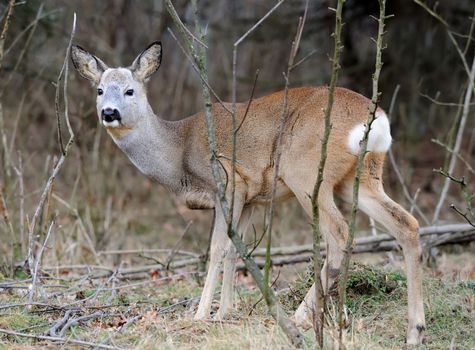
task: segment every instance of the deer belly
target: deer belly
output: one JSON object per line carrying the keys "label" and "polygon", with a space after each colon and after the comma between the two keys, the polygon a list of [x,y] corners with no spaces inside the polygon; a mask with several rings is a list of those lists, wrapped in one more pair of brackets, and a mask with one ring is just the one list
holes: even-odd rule
{"label": "deer belly", "polygon": [[215,207],[215,203],[211,194],[206,192],[198,191],[189,191],[183,194],[186,205],[189,209],[212,209]]}

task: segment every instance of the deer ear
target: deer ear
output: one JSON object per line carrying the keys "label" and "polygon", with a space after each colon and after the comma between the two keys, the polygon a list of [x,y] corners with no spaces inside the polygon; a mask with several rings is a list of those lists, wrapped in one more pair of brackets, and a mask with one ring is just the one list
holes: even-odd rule
{"label": "deer ear", "polygon": [[136,77],[141,81],[145,82],[149,79],[151,75],[157,71],[160,66],[161,62],[162,54],[162,47],[161,42],[156,41],[151,44],[139,55],[137,57],[129,68]]}
{"label": "deer ear", "polygon": [[73,45],[71,48],[71,58],[74,66],[81,76],[87,79],[93,83],[93,85],[98,85],[101,77],[103,73],[108,67],[103,61],[96,57],[77,45]]}

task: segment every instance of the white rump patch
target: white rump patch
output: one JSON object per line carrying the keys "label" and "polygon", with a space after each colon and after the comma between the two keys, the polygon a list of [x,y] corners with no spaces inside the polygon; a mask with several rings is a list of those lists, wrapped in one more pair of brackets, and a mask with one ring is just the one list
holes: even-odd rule
{"label": "white rump patch", "polygon": [[[375,116],[376,118],[372,124],[368,139],[367,151],[372,152],[387,152],[389,149],[392,141],[389,121],[385,112],[381,110],[377,110]],[[350,131],[348,139],[348,147],[350,152],[355,155],[358,155],[360,151],[360,141],[363,139],[366,126],[363,123],[359,124]]]}

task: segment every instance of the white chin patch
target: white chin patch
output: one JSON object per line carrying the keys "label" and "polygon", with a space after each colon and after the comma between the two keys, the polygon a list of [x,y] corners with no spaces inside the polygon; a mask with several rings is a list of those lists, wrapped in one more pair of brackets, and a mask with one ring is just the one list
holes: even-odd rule
{"label": "white chin patch", "polygon": [[102,122],[105,127],[108,128],[115,128],[120,126],[120,124],[118,120],[113,120],[112,122],[108,122],[104,120]]}

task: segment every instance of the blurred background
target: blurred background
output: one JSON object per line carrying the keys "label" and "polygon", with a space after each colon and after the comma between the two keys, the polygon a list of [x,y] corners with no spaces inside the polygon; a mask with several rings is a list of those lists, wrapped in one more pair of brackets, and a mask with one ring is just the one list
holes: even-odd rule
{"label": "blurred background", "polygon": [[[59,154],[55,108],[55,83],[63,62],[72,24],[73,12],[77,13],[77,30],[74,42],[95,54],[111,66],[128,66],[140,51],[155,40],[162,40],[163,56],[161,68],[149,83],[149,99],[156,114],[168,120],[178,120],[203,109],[199,79],[167,28],[175,28],[161,0],[45,1],[30,0],[18,3],[15,7],[5,42],[5,54],[1,69],[0,93],[3,115],[2,169],[0,176],[4,199],[3,215],[8,214],[15,233],[24,241],[12,260],[19,262],[26,256],[26,231],[46,181]],[[206,253],[212,217],[211,211],[191,211],[164,189],[143,176],[133,167],[100,126],[95,110],[95,90],[72,69],[69,76],[69,99],[70,119],[77,139],[55,183],[37,229],[39,242],[43,240],[49,222],[54,216],[58,224],[45,260],[47,265],[104,263],[115,264],[132,257],[114,255],[98,256],[96,251],[147,247],[170,248],[176,245],[201,253]],[[432,171],[447,166],[449,154],[445,148],[432,142],[433,138],[452,148],[461,113],[461,105],[467,84],[467,75],[459,55],[444,26],[413,1],[388,1],[386,13],[395,15],[388,19],[383,69],[380,81],[381,106],[388,111],[394,99],[391,116],[394,160],[409,194],[414,197],[420,210],[414,212],[422,226],[430,224],[444,178]],[[292,41],[305,5],[304,1],[291,0],[284,3],[240,47],[238,55],[238,101],[246,101],[249,97],[256,70],[260,70],[256,88],[256,97],[284,88],[283,73],[286,69]],[[223,100],[231,100],[232,44],[268,11],[276,2],[268,0],[199,1],[200,19],[206,27],[208,51],[208,66],[211,85]],[[342,68],[338,85],[352,89],[367,96],[371,95],[371,75],[374,70],[375,46],[371,39],[376,36],[377,22],[370,15],[378,15],[378,2],[346,0],[344,13]],[[328,84],[331,65],[329,59],[333,50],[334,13],[329,10],[330,1],[311,1],[297,59],[310,55],[290,75],[291,87]],[[473,57],[475,44],[472,37],[474,9],[473,0],[439,2],[436,10],[447,22],[465,57]],[[294,201],[277,207],[274,245],[293,245],[311,242],[311,230],[308,219]],[[393,165],[388,161],[385,182],[388,193],[407,208],[411,207]],[[0,263],[5,274],[12,258],[11,231],[3,221],[0,225]],[[464,220],[449,208],[450,202],[465,207],[463,193],[453,184],[441,214],[442,221],[459,222]],[[473,163],[475,137],[473,112],[471,110],[460,153],[469,165]],[[174,3],[181,17],[192,28],[192,12],[190,2],[181,0]],[[474,175],[462,161],[454,176],[465,176],[469,186]],[[22,159],[23,195],[20,189],[20,178],[11,165],[18,167]],[[360,217],[360,230],[368,230],[367,218]],[[0,15],[5,16],[8,1],[1,0]],[[257,232],[264,213],[257,212],[255,216]],[[464,253],[474,248],[462,244],[458,249]]]}

